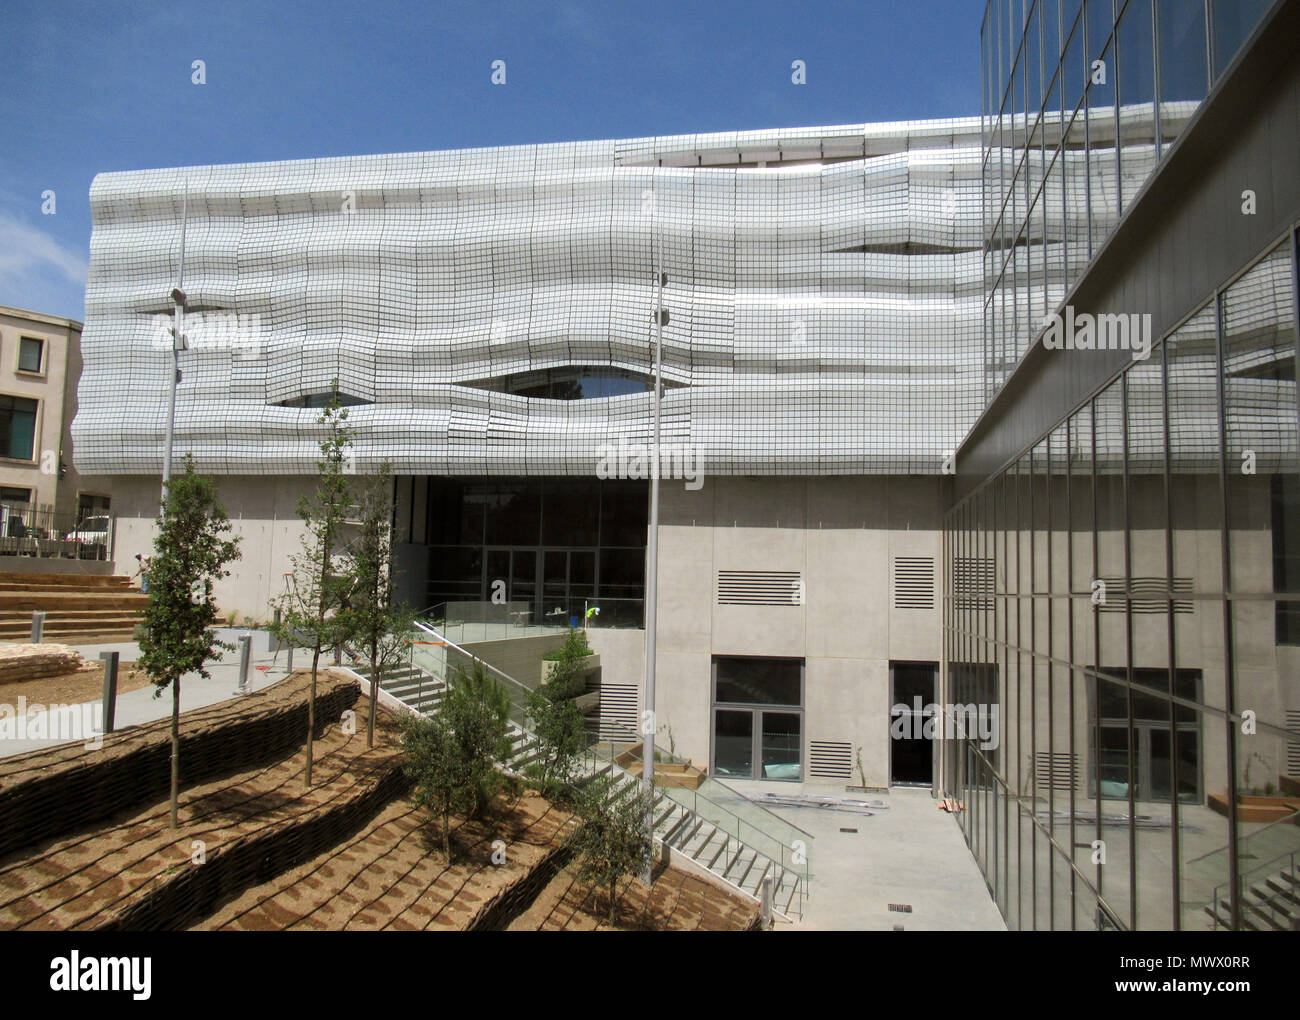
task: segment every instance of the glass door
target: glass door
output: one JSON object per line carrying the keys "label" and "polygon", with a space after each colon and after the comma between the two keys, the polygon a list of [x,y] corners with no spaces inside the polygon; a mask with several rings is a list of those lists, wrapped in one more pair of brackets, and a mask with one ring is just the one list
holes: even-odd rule
{"label": "glass door", "polygon": [[753,711],[716,709],[715,716],[714,752],[715,757],[714,768],[715,774],[722,777],[752,778],[754,770],[753,741]]}

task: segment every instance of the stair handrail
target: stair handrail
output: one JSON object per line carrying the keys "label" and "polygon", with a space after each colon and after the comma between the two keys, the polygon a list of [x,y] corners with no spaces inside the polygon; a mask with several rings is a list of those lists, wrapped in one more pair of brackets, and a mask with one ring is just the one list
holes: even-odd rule
{"label": "stair handrail", "polygon": [[[1248,876],[1270,871],[1275,865],[1284,860],[1289,862],[1288,869],[1279,869],[1284,871],[1289,870],[1294,874],[1297,868],[1296,861],[1297,851],[1293,851],[1282,854],[1266,862],[1253,866],[1239,876],[1242,886],[1248,885]],[[1226,890],[1231,885],[1231,881],[1218,884],[1214,890],[1212,917],[1214,921],[1214,929],[1218,929],[1219,913],[1218,909],[1221,895],[1220,890]]]}
{"label": "stair handrail", "polygon": [[[746,820],[728,808],[695,791],[690,791],[695,797],[711,805],[725,815],[736,821],[736,839],[750,848],[757,855],[801,877],[806,886],[809,879],[809,856],[806,851],[810,851],[813,837],[799,827],[788,822],[759,805],[753,803],[733,789],[719,784],[765,814],[772,817],[784,825],[808,836],[808,842],[805,846],[804,863],[800,865],[793,863],[797,851],[777,837],[765,832],[752,822]],[[510,688],[532,694],[531,688],[451,640],[434,628],[417,620],[414,624],[417,629],[436,638],[446,646],[454,649],[505,681]],[[745,825],[790,853],[792,861],[788,864],[777,860],[741,837],[741,825]],[[642,781],[614,762],[611,755],[609,767],[638,782]],[[531,730],[521,723],[517,723],[523,732],[531,734]],[[681,802],[665,793],[668,797],[681,805]],[[717,823],[706,819],[716,827]]]}
{"label": "stair handrail", "polygon": [[[1290,814],[1277,819],[1246,835],[1239,837],[1238,848],[1239,855],[1245,851],[1250,841],[1275,828],[1287,824],[1300,826],[1300,809]],[[1187,861],[1184,867],[1200,862],[1217,854],[1226,854],[1230,844],[1225,844]]]}

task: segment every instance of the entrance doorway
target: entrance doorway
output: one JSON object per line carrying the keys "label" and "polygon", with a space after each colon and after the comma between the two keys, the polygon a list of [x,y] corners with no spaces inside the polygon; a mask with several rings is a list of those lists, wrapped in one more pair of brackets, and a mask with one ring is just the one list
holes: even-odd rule
{"label": "entrance doorway", "polygon": [[893,662],[890,666],[891,676],[890,745],[891,785],[912,785],[929,787],[933,785],[935,744],[933,736],[926,736],[926,723],[937,715],[936,696],[939,664],[931,662]]}

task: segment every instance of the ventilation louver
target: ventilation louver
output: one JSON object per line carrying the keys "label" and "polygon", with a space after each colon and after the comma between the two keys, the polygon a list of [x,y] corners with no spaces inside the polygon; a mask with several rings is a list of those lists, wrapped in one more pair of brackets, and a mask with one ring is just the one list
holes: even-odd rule
{"label": "ventilation louver", "polygon": [[809,773],[811,777],[839,780],[847,780],[852,778],[852,746],[849,742],[827,741],[811,741],[810,749]]}
{"label": "ventilation louver", "polygon": [[893,562],[893,608],[898,609],[911,609],[932,610],[935,605],[935,570],[933,557],[896,557]]}
{"label": "ventilation louver", "polygon": [[[1165,579],[1161,577],[1133,577],[1126,589],[1123,577],[1101,577],[1105,587],[1105,601],[1097,603],[1099,611],[1124,613],[1130,600],[1133,613],[1163,613],[1167,611],[1167,599]],[[1188,577],[1174,577],[1168,590],[1171,595],[1192,593],[1193,581]],[[1190,614],[1195,609],[1192,600],[1174,598],[1173,609],[1176,614]]]}
{"label": "ventilation louver", "polygon": [[717,580],[717,605],[791,606],[804,604],[803,582],[800,571],[753,571],[719,570]]}
{"label": "ventilation louver", "polygon": [[1065,752],[1048,753],[1039,752],[1034,755],[1034,765],[1037,789],[1041,791],[1052,790],[1068,792],[1075,788],[1078,776],[1078,755]]}

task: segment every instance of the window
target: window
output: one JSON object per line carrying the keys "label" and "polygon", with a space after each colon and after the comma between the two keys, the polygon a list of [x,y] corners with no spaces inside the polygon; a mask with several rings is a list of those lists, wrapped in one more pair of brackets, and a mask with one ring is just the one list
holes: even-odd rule
{"label": "window", "polygon": [[365,398],[359,397],[340,391],[336,393],[328,391],[308,394],[276,402],[276,406],[299,408],[321,409],[329,407],[336,396],[341,407],[359,406],[373,404],[374,402]]}
{"label": "window", "polygon": [[44,340],[39,338],[20,337],[18,371],[39,374],[43,369]]}
{"label": "window", "polygon": [[31,501],[31,490],[26,488],[0,487],[0,503],[29,505]]}
{"label": "window", "polygon": [[91,517],[107,515],[110,508],[110,496],[88,493],[80,493],[78,497],[78,521]]}
{"label": "window", "polygon": [[713,773],[721,777],[797,781],[802,780],[802,700],[804,661],[800,659],[775,659],[720,657],[714,659]]}
{"label": "window", "polygon": [[0,457],[24,460],[33,460],[35,430],[38,401],[4,395],[0,395]]}

